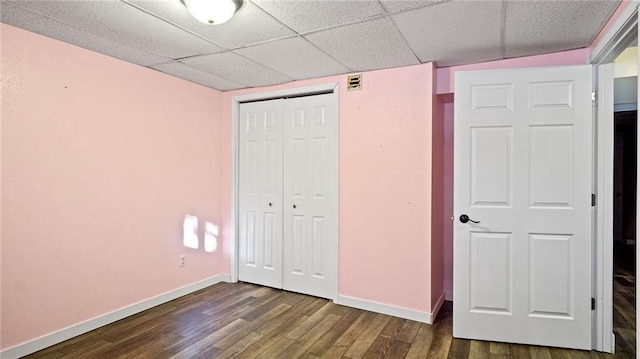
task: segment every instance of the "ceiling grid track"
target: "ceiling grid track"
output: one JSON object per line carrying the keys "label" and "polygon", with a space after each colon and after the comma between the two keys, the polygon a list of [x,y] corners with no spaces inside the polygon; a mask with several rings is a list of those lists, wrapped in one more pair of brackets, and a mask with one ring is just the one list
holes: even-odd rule
{"label": "ceiling grid track", "polygon": [[501,14],[500,19],[501,23],[500,36],[500,53],[501,51],[500,57],[501,59],[505,59],[505,38],[506,18],[508,2],[509,1],[503,0],[501,6]]}

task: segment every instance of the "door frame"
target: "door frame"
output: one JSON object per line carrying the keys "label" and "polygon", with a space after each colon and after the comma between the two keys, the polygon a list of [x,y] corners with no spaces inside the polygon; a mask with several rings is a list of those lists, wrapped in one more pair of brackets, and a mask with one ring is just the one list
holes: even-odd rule
{"label": "door frame", "polygon": [[229,250],[230,264],[230,283],[238,282],[239,262],[239,230],[238,226],[239,210],[239,150],[238,146],[239,140],[239,128],[238,123],[241,103],[261,101],[273,99],[307,96],[322,94],[332,94],[337,110],[337,114],[335,130],[336,148],[335,156],[336,166],[336,177],[335,226],[333,236],[336,240],[331,245],[335,249],[334,274],[333,282],[334,286],[332,298],[336,302],[338,297],[339,229],[339,126],[340,121],[339,100],[339,82],[332,82],[324,84],[295,88],[272,91],[260,92],[252,94],[234,96],[231,100],[232,151],[231,166],[232,179],[230,229],[231,245]]}
{"label": "door frame", "polygon": [[[601,40],[593,49],[588,61],[597,66],[596,85],[597,93],[595,131],[594,172],[594,192],[597,196],[593,231],[594,241],[594,252],[593,293],[596,303],[593,320],[592,348],[596,350],[611,353],[615,353],[615,336],[613,332],[613,164],[613,65],[609,64],[635,39],[638,40],[638,3],[632,3],[626,8]],[[638,266],[636,266],[636,279],[638,274]],[[637,247],[636,259],[640,252]]]}

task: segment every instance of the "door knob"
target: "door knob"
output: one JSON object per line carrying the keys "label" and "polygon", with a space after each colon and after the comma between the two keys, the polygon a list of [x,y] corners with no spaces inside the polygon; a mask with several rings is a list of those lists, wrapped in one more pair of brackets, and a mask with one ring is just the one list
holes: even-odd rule
{"label": "door knob", "polygon": [[272,206],[272,202],[269,202],[268,205],[271,206]]}
{"label": "door knob", "polygon": [[459,218],[460,222],[465,223],[469,222],[469,221],[477,224],[481,222],[470,219],[468,215],[464,214],[462,214]]}
{"label": "door knob", "polygon": [[293,206],[294,209],[297,208],[295,204]]}

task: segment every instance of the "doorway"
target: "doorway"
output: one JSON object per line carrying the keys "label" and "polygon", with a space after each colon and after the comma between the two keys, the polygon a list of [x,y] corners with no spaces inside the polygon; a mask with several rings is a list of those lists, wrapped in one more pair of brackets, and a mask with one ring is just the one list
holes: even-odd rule
{"label": "doorway", "polygon": [[614,85],[613,89],[614,111],[612,119],[613,155],[612,202],[612,231],[613,269],[612,273],[613,313],[613,331],[615,335],[615,350],[619,353],[635,353],[636,315],[636,237],[637,153],[637,115],[638,54],[637,41],[633,40],[615,59],[613,66]]}

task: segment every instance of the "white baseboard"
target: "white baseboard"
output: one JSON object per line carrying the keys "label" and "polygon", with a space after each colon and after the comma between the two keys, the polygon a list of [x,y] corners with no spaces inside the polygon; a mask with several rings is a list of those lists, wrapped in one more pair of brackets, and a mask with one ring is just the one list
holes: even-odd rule
{"label": "white baseboard", "polygon": [[356,298],[345,296],[338,296],[338,300],[334,302],[337,304],[360,309],[383,314],[416,321],[429,324],[432,324],[431,320],[431,316],[429,313],[398,307],[380,303],[358,299]]}
{"label": "white baseboard", "polygon": [[148,299],[117,310],[63,329],[5,350],[0,353],[0,358],[5,359],[16,359],[30,354],[106,325],[127,317],[188,294],[221,282],[229,282],[230,278],[228,275],[217,275]]}
{"label": "white baseboard", "polygon": [[434,323],[437,316],[441,308],[444,303],[446,294],[447,293],[443,292],[440,297],[437,301],[431,314],[430,315],[430,323]]}
{"label": "white baseboard", "polygon": [[448,301],[453,301],[453,292],[451,291],[445,291],[445,300]]}

